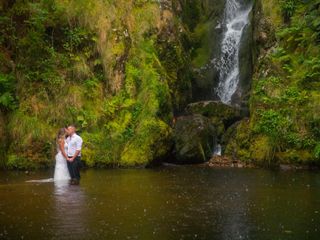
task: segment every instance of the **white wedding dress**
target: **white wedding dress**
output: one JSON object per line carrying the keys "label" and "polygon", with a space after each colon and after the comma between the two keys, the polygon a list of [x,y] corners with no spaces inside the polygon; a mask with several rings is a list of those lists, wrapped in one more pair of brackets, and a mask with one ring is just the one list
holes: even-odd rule
{"label": "white wedding dress", "polygon": [[[54,178],[45,179],[35,180],[29,180],[25,182],[34,183],[47,183],[55,181],[54,182],[56,187],[58,187],[58,188],[67,186],[70,179],[71,179],[70,176],[67,165],[67,161],[63,155],[62,154],[61,150],[58,147],[58,152],[55,157],[56,161],[54,174]],[[65,140],[65,144],[64,146],[65,152],[67,152],[68,146],[68,145]],[[62,190],[64,189],[62,188],[61,188]]]}
{"label": "white wedding dress", "polygon": [[[66,181],[70,180],[70,176],[67,165],[67,161],[65,157],[63,155],[60,149],[58,147],[58,152],[55,157],[56,161],[54,175],[54,181]],[[67,153],[68,145],[65,140],[64,149]]]}

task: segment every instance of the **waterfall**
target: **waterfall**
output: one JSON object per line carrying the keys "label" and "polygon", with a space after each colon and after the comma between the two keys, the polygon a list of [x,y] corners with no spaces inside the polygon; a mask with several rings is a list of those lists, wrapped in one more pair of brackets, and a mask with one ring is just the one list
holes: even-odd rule
{"label": "waterfall", "polygon": [[233,95],[236,91],[238,86],[239,80],[239,59],[240,43],[244,30],[246,26],[249,22],[249,14],[251,10],[252,6],[248,8],[244,8],[243,4],[241,4],[240,0],[226,0],[226,3],[224,17],[224,31],[223,38],[221,44],[221,55],[216,64],[219,71],[219,83],[216,89],[216,93],[217,95],[223,103],[230,104]]}
{"label": "waterfall", "polygon": [[220,144],[216,144],[215,148],[214,146],[213,156],[221,156],[222,154],[222,146]]}

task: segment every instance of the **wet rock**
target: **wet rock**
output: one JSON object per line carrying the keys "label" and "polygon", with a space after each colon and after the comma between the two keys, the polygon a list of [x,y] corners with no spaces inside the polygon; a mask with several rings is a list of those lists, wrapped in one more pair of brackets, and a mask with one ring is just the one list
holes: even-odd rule
{"label": "wet rock", "polygon": [[288,171],[303,170],[317,170],[319,169],[315,166],[303,165],[285,164],[280,164],[279,167],[280,170],[284,171]]}
{"label": "wet rock", "polygon": [[286,171],[293,170],[293,166],[292,165],[280,164],[279,167],[281,170]]}
{"label": "wet rock", "polygon": [[235,93],[232,98],[232,103],[240,106],[244,108],[248,105],[249,95],[250,90],[253,71],[253,48],[252,50],[253,42],[253,24],[252,26],[253,18],[252,11],[249,15],[250,20],[247,26],[244,28],[240,43],[239,58],[239,82],[238,87]]}
{"label": "wet rock", "polygon": [[249,130],[249,123],[248,119],[244,119],[242,120],[237,122],[230,126],[223,135],[221,141],[221,143],[223,147],[223,153],[229,156],[242,159],[239,155],[240,143],[242,147],[244,143],[247,146]]}
{"label": "wet rock", "polygon": [[209,118],[197,114],[193,115],[180,117],[177,119],[174,131],[174,139],[175,145],[174,149],[175,161],[177,163],[187,164],[196,163],[202,163],[206,161],[211,157],[216,133],[215,129],[211,122]]}
{"label": "wet rock", "polygon": [[220,43],[223,37],[223,27],[221,23],[223,22],[224,11],[226,0],[220,0],[211,1],[205,0],[201,0],[199,1],[176,1],[182,3],[183,15],[183,21],[189,25],[189,30],[193,33],[194,39],[197,43],[194,47],[192,62],[196,70],[193,75],[192,90],[192,97],[193,101],[198,101],[212,99],[214,94],[213,90],[217,84],[219,72],[212,60],[214,59],[218,59],[220,55]]}
{"label": "wet rock", "polygon": [[253,32],[253,39],[254,53],[255,57],[259,55],[260,51],[262,51],[268,49],[274,45],[276,41],[276,39],[275,30],[271,20],[267,17],[264,15],[263,6],[264,5],[263,1],[256,1],[255,5],[254,3],[253,18],[254,25]]}
{"label": "wet rock", "polygon": [[223,103],[218,101],[200,101],[202,102],[197,102],[189,104],[186,108],[185,111],[189,114],[200,114],[206,117],[210,118],[214,120],[219,120],[221,121],[228,127],[234,123],[235,122],[241,119],[241,115],[239,109]]}
{"label": "wet rock", "polygon": [[243,162],[239,160],[230,158],[226,156],[213,156],[206,164],[207,166],[213,168],[225,167],[228,168],[253,168],[255,167],[252,163],[248,162]]}

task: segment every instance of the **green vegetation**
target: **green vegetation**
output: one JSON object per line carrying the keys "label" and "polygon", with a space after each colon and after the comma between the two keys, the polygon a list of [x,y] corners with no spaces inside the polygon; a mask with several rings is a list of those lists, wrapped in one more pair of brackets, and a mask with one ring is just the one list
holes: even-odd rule
{"label": "green vegetation", "polygon": [[14,93],[15,87],[14,82],[15,84],[14,78],[15,77],[10,74],[1,74],[0,77],[0,106],[4,111],[7,110],[13,110],[16,106],[15,102],[16,102]]}
{"label": "green vegetation", "polygon": [[[0,162],[7,167],[20,169],[52,166],[56,148],[55,135],[58,129],[70,123],[76,123],[84,140],[83,160],[90,166],[126,166],[145,165],[165,156],[171,146],[170,142],[172,113],[174,108],[179,108],[185,104],[190,94],[190,71],[188,65],[188,51],[184,49],[189,37],[178,31],[180,22],[169,10],[161,11],[156,1],[99,0],[97,1],[83,0],[64,1],[60,0],[38,0],[28,1],[0,2],[0,103],[1,119],[0,134],[7,137],[1,137],[0,152],[4,152],[5,160]],[[173,29],[170,34],[165,31],[169,26]]]}
{"label": "green vegetation", "polygon": [[[19,0],[15,1],[0,1],[0,155],[0,166],[20,169],[52,166],[56,149],[55,136],[58,129],[70,123],[76,123],[85,142],[83,157],[88,166],[129,166],[146,165],[167,155],[172,146],[172,130],[170,126],[174,111],[179,112],[191,101],[191,83],[203,85],[212,72],[202,75],[191,69],[204,66],[212,54],[218,41],[215,27],[224,6],[223,0],[210,4],[206,1],[172,1],[173,9],[165,7],[160,8],[158,1],[112,0],[69,0]],[[256,1],[256,11],[260,6],[264,16],[254,15],[257,45],[253,50],[257,55],[250,99],[250,117],[228,129],[223,138],[226,154],[248,161],[271,165],[281,163],[319,163],[320,157],[320,80],[320,1],[271,0],[267,1]]]}
{"label": "green vegetation", "polygon": [[297,6],[297,2],[299,1],[291,0],[280,0],[280,6],[282,14],[283,17],[285,22],[291,21],[290,20],[292,16],[293,16]]}
{"label": "green vegetation", "polygon": [[[320,140],[319,131],[319,100],[320,44],[320,1],[302,1],[280,0],[280,12],[275,7],[273,11],[266,5],[273,4],[262,1],[262,9],[268,10],[267,15],[272,17],[267,20],[272,25],[271,29],[275,29],[276,39],[274,46],[263,51],[264,56],[259,58],[255,71],[250,106],[251,114],[247,135],[238,129],[238,135],[244,134],[243,138],[248,144],[235,146],[238,156],[244,160],[252,159],[262,164],[293,163],[319,163],[319,144]],[[282,24],[274,23],[277,15],[282,19]],[[272,1],[274,5],[279,3]]]}

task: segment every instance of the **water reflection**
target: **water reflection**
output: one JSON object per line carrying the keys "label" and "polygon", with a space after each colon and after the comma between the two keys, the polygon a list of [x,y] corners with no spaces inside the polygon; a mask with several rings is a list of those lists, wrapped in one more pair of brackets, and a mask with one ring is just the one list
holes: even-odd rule
{"label": "water reflection", "polygon": [[70,188],[69,180],[61,180],[59,181],[55,181],[54,184],[54,195],[55,195],[59,196],[64,194],[67,193]]}
{"label": "water reflection", "polygon": [[52,219],[53,225],[52,234],[54,238],[60,239],[64,238],[68,235],[68,239],[76,239],[80,236],[84,237],[84,231],[86,228],[87,223],[86,220],[86,213],[87,209],[85,208],[86,204],[86,200],[85,193],[81,186],[74,186],[69,184],[69,181],[54,181],[54,192],[53,196],[54,200],[54,207]]}
{"label": "water reflection", "polygon": [[244,192],[240,190],[240,192],[229,193],[230,196],[226,199],[225,199],[220,213],[224,222],[222,229],[223,229],[221,239],[248,239],[251,226],[249,222],[247,208],[248,197]]}

